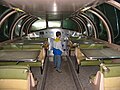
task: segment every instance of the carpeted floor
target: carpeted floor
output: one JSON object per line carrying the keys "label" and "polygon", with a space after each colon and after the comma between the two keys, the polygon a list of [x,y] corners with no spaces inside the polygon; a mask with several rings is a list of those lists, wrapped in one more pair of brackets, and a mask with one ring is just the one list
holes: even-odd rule
{"label": "carpeted floor", "polygon": [[73,78],[70,71],[67,60],[65,59],[67,58],[62,58],[62,63],[61,67],[62,73],[58,73],[54,67],[54,66],[52,61],[49,61],[48,69],[47,74],[47,76],[45,88],[44,90],[77,90],[76,87],[75,83],[74,82]]}

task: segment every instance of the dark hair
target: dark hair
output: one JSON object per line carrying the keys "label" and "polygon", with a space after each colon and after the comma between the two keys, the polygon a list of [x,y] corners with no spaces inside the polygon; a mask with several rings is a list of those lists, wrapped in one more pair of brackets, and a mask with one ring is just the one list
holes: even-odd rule
{"label": "dark hair", "polygon": [[57,31],[56,34],[57,37],[61,35],[61,32]]}

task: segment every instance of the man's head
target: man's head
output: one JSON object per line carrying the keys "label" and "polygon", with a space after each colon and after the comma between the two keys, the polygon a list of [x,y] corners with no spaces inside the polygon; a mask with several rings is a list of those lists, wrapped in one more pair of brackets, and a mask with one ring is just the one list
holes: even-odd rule
{"label": "man's head", "polygon": [[61,32],[57,31],[56,33],[56,37],[60,37],[61,36]]}

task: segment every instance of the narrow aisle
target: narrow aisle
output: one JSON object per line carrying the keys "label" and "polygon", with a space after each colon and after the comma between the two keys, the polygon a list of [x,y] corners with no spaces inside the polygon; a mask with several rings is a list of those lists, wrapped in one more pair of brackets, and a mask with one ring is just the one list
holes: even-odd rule
{"label": "narrow aisle", "polygon": [[[99,69],[99,66],[79,66],[79,74],[78,75],[79,79],[81,82],[83,86],[84,90],[93,90],[93,88],[91,84],[90,83],[90,79],[88,78],[92,75],[95,75]],[[74,64],[76,63],[73,61],[75,61],[75,57],[73,56],[70,57]]]}
{"label": "narrow aisle", "polygon": [[70,70],[68,63],[68,62],[64,56],[62,59],[62,64],[61,68],[62,66],[61,70],[62,68],[62,73],[57,72],[54,67],[53,63],[54,62],[49,60],[48,67],[47,76],[46,80],[45,89],[43,90],[77,90],[75,83],[73,79],[73,77]]}

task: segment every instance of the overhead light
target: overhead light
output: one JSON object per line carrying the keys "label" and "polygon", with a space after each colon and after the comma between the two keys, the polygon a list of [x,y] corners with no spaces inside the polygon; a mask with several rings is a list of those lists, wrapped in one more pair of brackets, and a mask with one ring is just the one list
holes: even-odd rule
{"label": "overhead light", "polygon": [[56,12],[57,10],[57,5],[55,1],[53,4],[53,11]]}

